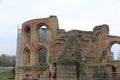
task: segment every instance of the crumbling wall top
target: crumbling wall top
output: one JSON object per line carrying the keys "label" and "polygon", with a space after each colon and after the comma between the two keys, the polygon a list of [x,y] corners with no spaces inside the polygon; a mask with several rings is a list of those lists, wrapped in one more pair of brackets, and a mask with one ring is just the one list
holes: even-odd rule
{"label": "crumbling wall top", "polygon": [[102,24],[104,25],[99,25],[94,27],[93,30],[94,31],[101,30],[105,30],[109,31],[109,26],[106,24]]}
{"label": "crumbling wall top", "polygon": [[95,26],[97,27],[93,28],[93,31],[96,37],[101,38],[102,37],[109,36],[109,26],[106,24],[102,24],[104,25]]}

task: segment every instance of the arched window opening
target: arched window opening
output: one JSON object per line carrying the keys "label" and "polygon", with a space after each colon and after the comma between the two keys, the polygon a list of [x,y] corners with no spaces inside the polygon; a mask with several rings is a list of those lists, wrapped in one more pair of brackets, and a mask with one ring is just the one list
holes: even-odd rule
{"label": "arched window opening", "polygon": [[120,60],[120,45],[116,43],[112,45],[111,50],[111,56],[112,60]]}
{"label": "arched window opening", "polygon": [[25,30],[26,34],[25,36],[26,38],[26,42],[30,42],[31,40],[31,31],[28,25]]}
{"label": "arched window opening", "polygon": [[47,41],[48,37],[47,32],[47,27],[45,26],[41,26],[39,29],[39,40],[40,42],[44,42]]}
{"label": "arched window opening", "polygon": [[29,63],[30,63],[30,50],[28,49],[26,49],[24,53],[24,63],[25,65]]}
{"label": "arched window opening", "polygon": [[45,63],[46,63],[46,52],[47,52],[45,48],[41,48],[41,50],[40,48],[38,52],[39,56],[39,62],[40,64]]}
{"label": "arched window opening", "polygon": [[54,53],[55,59],[58,59],[61,54],[62,56],[62,53],[64,49],[64,44],[58,43],[56,43],[54,49]]}

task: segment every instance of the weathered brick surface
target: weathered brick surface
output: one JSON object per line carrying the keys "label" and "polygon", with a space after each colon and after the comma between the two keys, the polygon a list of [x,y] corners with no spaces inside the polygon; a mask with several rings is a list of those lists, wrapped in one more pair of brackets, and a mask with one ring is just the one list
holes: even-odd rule
{"label": "weathered brick surface", "polygon": [[[55,66],[52,64],[59,62],[59,61],[64,62],[67,60],[71,60],[67,62],[77,62],[80,64],[82,63],[80,62],[85,62],[86,65],[89,62],[100,64],[106,63],[111,60],[111,46],[115,43],[120,43],[120,37],[114,36],[109,35],[109,29],[108,25],[104,24],[99,26],[97,26],[92,30],[94,31],[88,31],[72,30],[68,32],[62,29],[59,29],[58,21],[56,17],[57,16],[50,16],[49,18],[37,19],[30,20],[23,23],[22,28],[22,43],[21,50],[22,54],[21,61],[21,67],[31,67],[33,68],[27,69],[22,68],[17,70],[16,71],[16,80],[22,80],[27,74],[28,76],[28,71],[31,70],[33,75],[31,76],[34,78],[44,77],[47,78],[55,76]],[[44,71],[34,68],[32,67],[34,66],[41,66],[43,65],[39,64],[39,57],[38,50],[44,47],[47,51],[46,56],[46,64],[50,66],[45,70]],[[47,41],[43,42],[39,41],[39,28],[42,26],[46,26],[47,28]],[[26,65],[24,59],[26,58],[30,58],[30,59]],[[29,50],[31,52],[26,55],[25,49]],[[117,68],[119,73],[120,69],[118,66]],[[113,62],[112,62],[113,65],[117,63]],[[62,76],[64,74],[62,74],[58,76]],[[110,72],[109,69],[108,72]],[[76,75],[74,74],[73,74],[74,76]],[[81,67],[80,70],[82,69]],[[29,30],[31,31],[28,31]],[[89,73],[89,70],[88,71]]]}

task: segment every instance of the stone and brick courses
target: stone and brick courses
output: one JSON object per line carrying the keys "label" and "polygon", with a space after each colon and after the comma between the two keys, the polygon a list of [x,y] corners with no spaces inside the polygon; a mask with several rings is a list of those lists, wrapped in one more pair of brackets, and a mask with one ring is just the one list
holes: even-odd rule
{"label": "stone and brick courses", "polygon": [[[51,17],[40,19],[35,19],[24,22],[22,26],[22,36],[21,49],[20,47],[21,53],[21,63],[20,67],[24,66],[25,67],[29,67],[30,65],[33,75],[34,75],[33,78],[44,77],[48,78],[52,77],[51,78],[57,75],[55,71],[56,71],[56,67],[52,64],[54,63],[58,63],[56,62],[59,61],[60,58],[62,62],[69,60],[72,60],[72,62],[77,61],[80,65],[82,60],[84,62],[98,62],[98,64],[104,63],[108,63],[108,61],[111,61],[111,46],[116,43],[120,44],[120,37],[109,35],[109,26],[105,24],[97,26],[94,29],[93,27],[93,31],[89,31],[73,30],[67,32],[63,29],[59,29],[58,21],[56,16],[49,16]],[[32,66],[42,66],[39,62],[39,57],[40,55],[38,53],[40,49],[41,49],[44,48],[46,49],[46,63],[49,67],[44,71],[33,69],[32,70]],[[46,26],[47,30],[47,41],[41,42],[39,39],[39,30],[41,27],[42,26]],[[18,80],[18,78],[19,76],[19,80],[23,79],[28,73],[29,70],[21,69],[19,70],[20,69],[16,70],[16,80]],[[27,62],[25,62],[26,58],[29,58]],[[112,64],[116,64],[114,61]],[[73,72],[73,74],[75,78],[75,74]],[[20,74],[19,72],[21,70],[21,72]],[[21,74],[21,73],[24,73],[25,74]],[[118,69],[120,68],[118,67],[117,67]],[[63,71],[61,70],[60,70],[58,71]],[[77,77],[79,77],[78,74]],[[66,75],[68,76],[67,73]],[[86,64],[88,63],[84,63]],[[118,71],[120,71],[119,69]],[[108,72],[110,72],[109,70]],[[81,71],[81,68],[80,69]],[[88,71],[89,73],[89,70]]]}

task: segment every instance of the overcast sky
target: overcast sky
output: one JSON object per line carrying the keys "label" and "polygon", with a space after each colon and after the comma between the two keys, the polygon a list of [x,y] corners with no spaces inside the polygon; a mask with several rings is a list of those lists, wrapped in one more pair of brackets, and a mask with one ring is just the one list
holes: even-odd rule
{"label": "overcast sky", "polygon": [[38,18],[42,18],[49,17],[49,15],[55,15],[58,17],[59,23],[59,27],[63,29],[69,30],[73,29],[86,30],[88,31],[93,29],[96,25],[107,24],[109,25],[110,29],[110,34],[113,35],[120,36],[120,0],[0,0],[0,54],[4,53],[7,54],[16,54],[16,44],[17,30],[17,26],[28,20]]}

